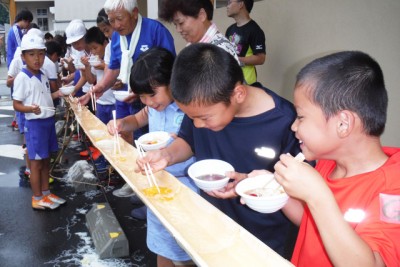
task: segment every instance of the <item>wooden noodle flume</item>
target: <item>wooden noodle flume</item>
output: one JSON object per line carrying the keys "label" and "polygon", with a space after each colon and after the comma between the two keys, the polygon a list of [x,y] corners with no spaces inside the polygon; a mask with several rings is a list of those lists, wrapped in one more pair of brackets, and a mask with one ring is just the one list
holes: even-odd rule
{"label": "wooden noodle flume", "polygon": [[[284,259],[270,248],[199,195],[195,193],[166,171],[161,171],[154,174],[159,187],[169,189],[155,194],[148,194],[148,190],[151,186],[144,175],[134,172],[136,159],[139,155],[137,150],[131,145],[121,139],[121,153],[114,154],[112,144],[113,137],[108,134],[106,126],[85,107],[79,112],[77,104],[69,101],[77,119],[82,128],[93,143],[113,166],[141,199],[153,212],[198,266],[263,266],[267,267],[288,266],[293,266],[290,262]],[[106,140],[111,140],[111,148],[104,146],[97,146],[95,139],[90,134],[90,130],[103,130],[107,132]]]}

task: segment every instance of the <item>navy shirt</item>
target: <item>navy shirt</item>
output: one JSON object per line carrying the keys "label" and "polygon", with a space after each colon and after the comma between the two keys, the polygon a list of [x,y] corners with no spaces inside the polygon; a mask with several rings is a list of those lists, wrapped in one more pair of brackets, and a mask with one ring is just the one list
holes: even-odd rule
{"label": "navy shirt", "polygon": [[[281,153],[290,153],[295,156],[300,151],[299,143],[290,128],[295,119],[296,113],[292,104],[268,89],[264,88],[267,93],[272,96],[275,103],[275,108],[255,116],[244,118],[235,118],[222,130],[217,132],[202,128],[196,128],[189,117],[184,117],[178,136],[184,139],[190,146],[197,160],[210,159],[220,159],[229,162],[239,173],[248,173],[257,169],[266,169],[273,172],[273,168]],[[221,199],[213,198],[202,191],[202,196],[281,255],[284,253],[287,232],[292,225],[281,211],[269,214],[263,214],[252,210],[245,205],[240,204],[239,198],[229,199]],[[263,146],[275,149],[276,155],[275,159],[268,159],[258,156],[254,150]]]}

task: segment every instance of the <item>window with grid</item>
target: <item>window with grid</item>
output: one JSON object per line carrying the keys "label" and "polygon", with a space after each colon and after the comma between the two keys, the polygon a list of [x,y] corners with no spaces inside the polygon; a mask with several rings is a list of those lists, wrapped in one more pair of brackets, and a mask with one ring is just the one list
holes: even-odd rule
{"label": "window with grid", "polygon": [[46,8],[39,8],[41,9],[37,9],[37,23],[39,27],[42,31],[48,31],[48,12]]}

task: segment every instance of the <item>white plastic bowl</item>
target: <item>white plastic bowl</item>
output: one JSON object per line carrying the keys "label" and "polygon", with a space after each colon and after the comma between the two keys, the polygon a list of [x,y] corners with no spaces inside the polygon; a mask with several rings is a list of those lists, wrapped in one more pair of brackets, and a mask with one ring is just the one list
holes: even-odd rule
{"label": "white plastic bowl", "polygon": [[89,62],[91,66],[97,66],[102,63],[101,62],[101,61],[97,59],[89,59],[89,61],[87,62]]}
{"label": "white plastic bowl", "polygon": [[121,91],[113,91],[114,97],[115,95],[116,100],[123,102],[130,94],[128,91],[119,90]]}
{"label": "white plastic bowl", "polygon": [[[238,195],[240,195],[242,199],[246,204],[250,208],[261,213],[272,213],[277,211],[284,207],[287,202],[289,198],[285,192],[280,191],[276,192],[272,195],[268,194],[265,194],[261,196],[253,196],[247,193],[251,190],[257,189],[261,189],[265,184],[273,178],[273,174],[265,174],[263,175],[257,176],[245,179],[238,183],[235,189]],[[274,178],[267,186],[266,189],[270,189],[271,194],[279,185]]]}
{"label": "white plastic bowl", "polygon": [[61,92],[65,95],[70,95],[74,90],[74,86],[72,85],[70,86],[64,86],[60,88]]}
{"label": "white plastic bowl", "polygon": [[[227,162],[221,160],[213,159],[207,159],[196,162],[190,166],[188,170],[188,174],[199,188],[205,191],[209,191],[218,190],[224,188],[228,183],[230,178],[225,176],[226,171],[234,171],[233,166]],[[209,180],[199,179],[199,177],[207,175],[212,175],[212,174],[216,175],[220,175],[224,177],[224,178],[216,180]]]}
{"label": "white plastic bowl", "polygon": [[155,132],[150,132],[146,134],[139,137],[138,142],[142,145],[143,149],[147,151],[160,149],[166,147],[170,138],[171,138],[170,134],[168,132],[160,131],[153,131]]}

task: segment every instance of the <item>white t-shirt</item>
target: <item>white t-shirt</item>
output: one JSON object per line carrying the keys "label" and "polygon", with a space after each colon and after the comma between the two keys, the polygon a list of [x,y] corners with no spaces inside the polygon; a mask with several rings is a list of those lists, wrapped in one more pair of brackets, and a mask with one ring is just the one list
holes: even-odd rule
{"label": "white t-shirt", "polygon": [[24,65],[22,60],[21,57],[14,57],[10,64],[8,71],[8,76],[15,77],[19,74],[23,66]]}
{"label": "white t-shirt", "polygon": [[[22,102],[25,106],[36,105],[48,107],[54,107],[53,102],[51,95],[50,86],[49,82],[46,76],[41,72],[36,76],[29,72],[27,69],[23,68],[19,74],[16,77],[14,81],[14,86],[13,99]],[[33,113],[25,113],[26,120],[37,119],[43,119],[48,118],[54,116],[54,112],[46,110],[41,110],[41,113],[37,115]]]}
{"label": "white t-shirt", "polygon": [[[112,105],[116,103],[115,97],[112,90],[106,90],[103,94],[96,102],[103,105]],[[104,58],[104,62],[107,66],[108,65],[110,61],[111,51],[111,41],[110,41],[105,48]],[[104,70],[98,70],[93,67],[92,66],[91,71],[96,77],[97,83],[103,79],[104,74]]]}
{"label": "white t-shirt", "polygon": [[[71,54],[70,56],[74,59],[73,63],[78,70],[80,66],[84,66],[80,59],[81,59],[81,57],[85,56],[85,52],[83,51],[79,51],[71,47]],[[82,86],[82,90],[85,94],[86,93],[90,90],[91,85],[87,82]],[[85,76],[84,75],[84,73],[81,69],[80,71],[81,77]],[[78,64],[78,68],[77,66]]]}
{"label": "white t-shirt", "polygon": [[71,46],[71,51],[70,56],[73,60],[73,64],[76,65],[83,65],[80,59],[81,59],[81,57],[85,56],[85,52],[83,51],[79,51],[75,49],[72,47]]}
{"label": "white t-shirt", "polygon": [[57,80],[57,67],[55,63],[49,58],[46,55],[45,58],[43,65],[41,69],[44,74],[46,75],[49,80]]}
{"label": "white t-shirt", "polygon": [[105,48],[104,59],[104,61],[106,65],[109,65],[110,61],[111,53],[111,39]]}
{"label": "white t-shirt", "polygon": [[18,46],[16,50],[15,50],[13,59],[18,58],[22,57],[21,56],[21,48],[19,47]]}
{"label": "white t-shirt", "polygon": [[[103,105],[114,105],[116,101],[113,92],[113,90],[106,90],[103,94],[96,102]],[[92,74],[96,76],[97,83],[103,79],[104,74],[104,70],[100,70],[96,69],[93,67],[91,67],[91,70]]]}

